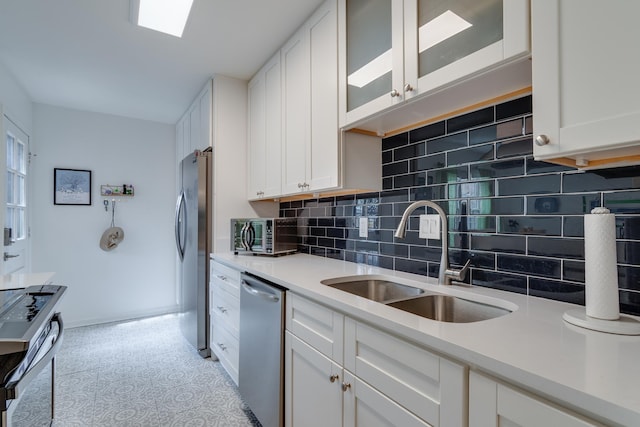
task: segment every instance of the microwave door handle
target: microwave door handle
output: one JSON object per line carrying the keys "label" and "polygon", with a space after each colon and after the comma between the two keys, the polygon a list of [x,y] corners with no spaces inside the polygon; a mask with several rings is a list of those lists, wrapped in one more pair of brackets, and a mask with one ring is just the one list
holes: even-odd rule
{"label": "microwave door handle", "polygon": [[247,241],[248,249],[252,251],[252,248],[255,243],[255,229],[252,225],[250,222],[247,231]]}
{"label": "microwave door handle", "polygon": [[243,248],[248,251],[250,249],[248,245],[246,237],[248,226],[251,224],[248,222],[246,222],[241,229],[240,237],[241,243]]}

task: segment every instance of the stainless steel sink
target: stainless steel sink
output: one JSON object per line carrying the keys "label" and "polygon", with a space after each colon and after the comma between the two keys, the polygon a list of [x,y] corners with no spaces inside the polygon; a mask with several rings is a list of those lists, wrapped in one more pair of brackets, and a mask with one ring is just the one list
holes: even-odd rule
{"label": "stainless steel sink", "polygon": [[[517,306],[504,301],[479,297],[480,301],[429,291],[425,293],[423,289],[393,281],[383,276],[369,275],[360,275],[356,276],[347,276],[330,279],[322,280],[321,284],[346,292],[401,310],[426,318],[438,321],[456,323],[467,323],[491,319],[508,314],[517,309]],[[491,303],[481,302],[491,300]]]}
{"label": "stainless steel sink", "polygon": [[386,303],[402,299],[418,296],[424,292],[422,289],[398,283],[381,278],[361,276],[351,278],[328,279],[320,282],[326,285],[361,297],[363,297],[378,302]]}
{"label": "stainless steel sink", "polygon": [[511,313],[511,310],[453,296],[438,294],[431,294],[389,303],[386,305],[427,318],[439,321],[457,323],[467,323],[490,319],[502,316]]}

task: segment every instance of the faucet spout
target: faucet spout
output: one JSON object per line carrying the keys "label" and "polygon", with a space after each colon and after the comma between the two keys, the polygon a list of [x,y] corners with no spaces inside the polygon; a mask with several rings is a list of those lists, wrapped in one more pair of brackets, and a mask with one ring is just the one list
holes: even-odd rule
{"label": "faucet spout", "polygon": [[448,225],[446,213],[438,204],[429,200],[421,200],[413,203],[406,208],[402,216],[394,236],[398,238],[404,238],[406,233],[406,225],[409,217],[417,208],[425,206],[434,209],[440,217],[441,227],[442,252],[438,280],[438,284],[451,285],[452,280],[464,280],[466,274],[469,268],[470,260],[468,260],[463,268],[459,270],[454,270],[449,268],[448,253]]}

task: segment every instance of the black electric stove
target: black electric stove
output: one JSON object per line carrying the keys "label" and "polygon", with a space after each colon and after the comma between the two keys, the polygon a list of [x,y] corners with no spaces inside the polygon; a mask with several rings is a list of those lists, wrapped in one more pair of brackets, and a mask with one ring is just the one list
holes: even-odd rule
{"label": "black electric stove", "polygon": [[[40,372],[53,363],[53,359],[60,345],[63,332],[62,318],[55,312],[57,304],[67,288],[59,285],[46,284],[19,289],[0,290],[0,427],[26,425],[18,422],[23,411],[18,411],[21,396],[25,393],[28,385]],[[53,401],[50,410],[44,418],[53,420]],[[51,422],[45,420],[43,425],[47,425]],[[51,372],[51,379],[53,387],[53,377]]]}

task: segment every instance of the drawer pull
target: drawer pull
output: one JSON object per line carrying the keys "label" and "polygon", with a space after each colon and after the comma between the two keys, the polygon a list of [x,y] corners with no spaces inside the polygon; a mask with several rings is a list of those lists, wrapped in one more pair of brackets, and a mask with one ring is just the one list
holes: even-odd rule
{"label": "drawer pull", "polygon": [[344,383],[343,381],[342,386],[342,391],[345,392],[351,388],[351,384],[349,383]]}
{"label": "drawer pull", "polygon": [[227,351],[227,347],[222,343],[219,343],[217,344],[221,350],[226,352]]}
{"label": "drawer pull", "polygon": [[228,311],[225,307],[221,306],[217,306],[217,308],[220,312],[225,313]]}
{"label": "drawer pull", "polygon": [[329,377],[330,382],[333,383],[340,378],[339,377],[339,376],[335,374]]}
{"label": "drawer pull", "polygon": [[217,275],[217,278],[223,281],[227,281],[227,277],[223,275]]}

